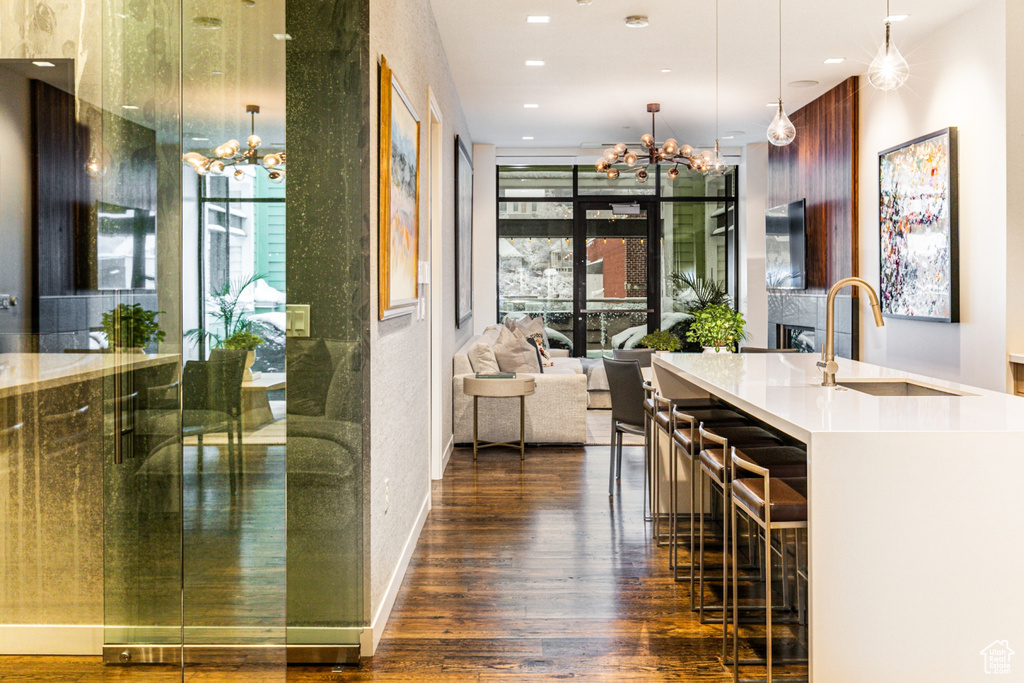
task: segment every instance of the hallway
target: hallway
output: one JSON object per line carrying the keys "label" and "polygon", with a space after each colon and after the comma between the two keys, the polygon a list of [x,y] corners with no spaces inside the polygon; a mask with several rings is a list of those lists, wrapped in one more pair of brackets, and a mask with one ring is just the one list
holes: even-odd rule
{"label": "hallway", "polygon": [[[688,584],[673,582],[667,567],[667,549],[654,547],[642,518],[642,450],[628,447],[624,453],[621,491],[610,510],[607,492],[608,447],[530,449],[522,468],[517,453],[509,448],[483,451],[475,468],[470,449],[456,449],[442,482],[435,482],[433,506],[375,658],[360,671],[341,677],[345,680],[480,680],[573,677],[588,680],[731,680],[719,663],[721,625],[700,626],[688,610]],[[299,672],[291,669],[288,680],[298,680]]]}

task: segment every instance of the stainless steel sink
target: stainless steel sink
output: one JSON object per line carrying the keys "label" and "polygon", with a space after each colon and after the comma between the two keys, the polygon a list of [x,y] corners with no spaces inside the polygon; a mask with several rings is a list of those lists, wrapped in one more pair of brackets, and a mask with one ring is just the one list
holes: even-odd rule
{"label": "stainless steel sink", "polygon": [[875,396],[889,397],[894,396],[913,397],[936,396],[956,397],[961,396],[975,396],[973,394],[926,384],[912,380],[897,378],[859,378],[855,379],[837,380],[838,385],[863,393]]}

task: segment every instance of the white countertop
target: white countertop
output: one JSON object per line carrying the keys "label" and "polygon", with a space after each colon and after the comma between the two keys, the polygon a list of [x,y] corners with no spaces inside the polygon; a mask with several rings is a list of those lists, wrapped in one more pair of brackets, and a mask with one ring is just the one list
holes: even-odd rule
{"label": "white countertop", "polygon": [[176,362],[180,357],[176,354],[146,354],[124,353],[80,354],[43,354],[9,353],[0,355],[0,398],[57,387],[98,378],[127,369],[139,369],[165,363]]}
{"label": "white countertop", "polygon": [[811,434],[826,432],[993,432],[1024,431],[1024,398],[840,358],[837,380],[859,378],[910,378],[926,384],[974,394],[970,396],[878,397],[856,391],[821,387],[822,374],[815,366],[818,354],[661,354],[654,357],[655,368],[669,372],[734,405],[803,441],[808,441]]}

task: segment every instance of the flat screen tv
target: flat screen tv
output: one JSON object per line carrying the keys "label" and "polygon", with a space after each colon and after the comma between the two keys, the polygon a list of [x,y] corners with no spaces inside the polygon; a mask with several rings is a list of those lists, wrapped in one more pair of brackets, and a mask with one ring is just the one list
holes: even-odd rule
{"label": "flat screen tv", "polygon": [[805,261],[806,247],[805,216],[806,201],[802,199],[783,205],[774,207],[766,211],[766,284],[768,289],[783,289],[802,290],[806,288],[806,265]]}

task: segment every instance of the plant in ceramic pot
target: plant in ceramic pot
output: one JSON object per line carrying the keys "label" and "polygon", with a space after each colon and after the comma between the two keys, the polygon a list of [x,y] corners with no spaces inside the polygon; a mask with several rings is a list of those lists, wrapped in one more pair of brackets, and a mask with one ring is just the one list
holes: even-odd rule
{"label": "plant in ceramic pot", "polygon": [[680,341],[677,337],[666,331],[662,330],[658,330],[641,338],[636,344],[638,348],[646,348],[661,351],[676,352],[681,350],[682,346]]}
{"label": "plant in ceramic pot", "polygon": [[675,271],[668,277],[673,295],[673,310],[690,314],[669,330],[683,341],[683,352],[701,352],[700,345],[690,341],[687,334],[696,312],[713,305],[727,305],[732,301],[724,285],[714,280],[701,278],[691,271]]}
{"label": "plant in ceramic pot", "polygon": [[687,333],[688,340],[700,344],[706,352],[735,351],[739,341],[745,337],[745,321],[739,312],[724,304],[713,304],[701,310],[694,312],[694,319]]}
{"label": "plant in ceramic pot", "polygon": [[163,341],[165,334],[161,329],[156,319],[159,313],[142,307],[138,302],[134,304],[121,304],[102,315],[102,326],[110,348],[123,351],[128,350],[141,353],[149,343]]}
{"label": "plant in ceramic pot", "polygon": [[262,335],[268,334],[268,328],[262,323],[251,318],[242,299],[243,292],[264,278],[259,274],[255,274],[247,278],[237,279],[224,285],[215,291],[209,301],[210,317],[219,324],[209,329],[193,329],[188,331],[184,337],[194,343],[204,340],[213,347],[248,351],[244,379],[248,380],[252,379],[251,365],[255,360],[254,349],[265,341]]}

